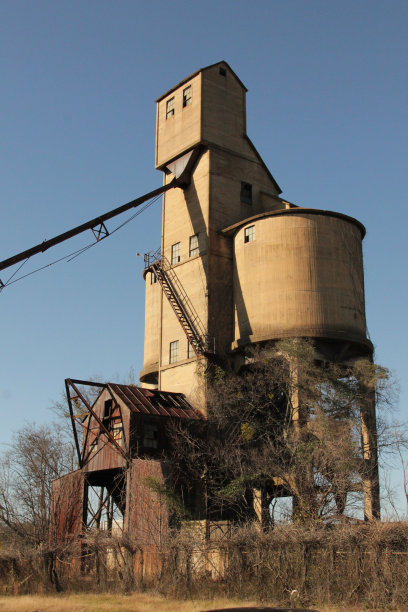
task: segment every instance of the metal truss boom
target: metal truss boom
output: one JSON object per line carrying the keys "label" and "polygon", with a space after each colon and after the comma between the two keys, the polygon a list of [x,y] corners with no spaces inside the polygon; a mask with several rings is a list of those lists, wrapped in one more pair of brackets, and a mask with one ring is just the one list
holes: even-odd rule
{"label": "metal truss boom", "polygon": [[37,245],[0,262],[0,271],[20,262],[38,253],[43,252],[56,245],[88,230],[92,230],[97,241],[109,235],[104,222],[132,208],[137,207],[146,201],[151,199],[171,189],[178,187],[183,189],[190,184],[191,177],[191,173],[202,151],[202,147],[198,146],[193,150],[184,170],[180,176],[173,179],[170,183],[152,191],[123,205],[69,230],[51,239],[44,241]]}

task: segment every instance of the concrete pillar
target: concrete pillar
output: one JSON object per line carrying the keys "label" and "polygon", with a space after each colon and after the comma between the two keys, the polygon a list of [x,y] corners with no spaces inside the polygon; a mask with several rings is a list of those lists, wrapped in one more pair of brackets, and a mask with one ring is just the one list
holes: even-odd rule
{"label": "concrete pillar", "polygon": [[380,519],[380,497],[378,467],[377,433],[376,422],[375,397],[374,386],[360,384],[361,394],[360,412],[361,424],[361,435],[363,462],[363,476],[362,480],[364,497],[364,520],[373,520]]}

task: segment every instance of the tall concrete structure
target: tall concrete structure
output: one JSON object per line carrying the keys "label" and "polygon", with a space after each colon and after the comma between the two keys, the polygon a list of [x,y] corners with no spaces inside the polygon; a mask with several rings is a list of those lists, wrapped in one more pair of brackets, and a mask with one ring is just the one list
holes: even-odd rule
{"label": "tall concrete structure", "polygon": [[[224,61],[196,73],[159,98],[157,102],[156,145],[156,168],[163,170],[165,183],[172,180],[177,167],[176,161],[192,150],[200,147],[200,155],[192,174],[190,187],[170,191],[164,195],[161,252],[172,267],[195,309],[201,323],[208,351],[223,357],[230,354],[234,335],[233,304],[233,240],[222,232],[225,228],[258,214],[285,208],[285,204],[279,198],[280,189],[246,134],[245,86]],[[146,324],[144,365],[140,381],[164,388],[181,390],[190,398],[194,398],[197,361],[204,359],[188,349],[188,343],[176,315],[151,272],[146,271]]]}
{"label": "tall concrete structure", "polygon": [[[144,274],[146,282],[146,308],[144,364],[140,379],[143,386],[181,393],[195,406],[205,409],[200,373],[209,359],[229,360],[237,365],[243,362],[246,347],[287,337],[305,337],[313,340],[317,359],[350,363],[356,358],[372,356],[373,349],[366,330],[362,246],[365,229],[357,220],[339,213],[296,206],[280,197],[281,190],[246,133],[246,88],[226,62],[220,62],[194,73],[157,99],[155,166],[164,173],[164,185],[179,176],[188,161],[194,164],[190,184],[183,189],[172,189],[163,195],[161,252],[147,258]],[[363,414],[363,435],[366,460],[373,462],[372,477],[364,484],[366,517],[371,518],[380,515],[375,440],[375,404]]]}
{"label": "tall concrete structure", "polygon": [[[79,542],[89,529],[121,530],[144,548],[140,564],[144,567],[146,551],[159,550],[167,535],[171,512],[160,495],[147,486],[146,477],[167,485],[171,480],[171,432],[183,422],[205,419],[206,395],[202,374],[208,363],[224,363],[237,369],[245,363],[249,348],[288,337],[311,339],[317,362],[337,362],[348,367],[359,357],[372,358],[373,348],[366,331],[362,245],[365,229],[356,219],[335,212],[299,207],[280,198],[281,190],[246,134],[245,101],[246,88],[225,61],[194,73],[157,100],[156,166],[164,175],[161,249],[145,256],[146,308],[144,366],[140,376],[142,387],[66,379],[66,391],[78,459],[78,469],[54,482],[51,536],[58,542],[77,537]],[[360,407],[363,477],[355,486],[364,491],[364,518],[372,519],[380,516],[374,391],[365,389],[363,403]],[[204,483],[199,481],[191,503],[194,520],[224,521],[225,515],[213,514],[202,504]],[[253,489],[247,500],[262,522],[262,510],[269,512],[269,502],[264,504],[261,490]],[[291,419],[295,422],[303,405],[295,390],[291,398]],[[272,495],[287,493],[274,474],[266,475],[273,482]],[[91,403],[83,390],[92,387],[95,400]]]}

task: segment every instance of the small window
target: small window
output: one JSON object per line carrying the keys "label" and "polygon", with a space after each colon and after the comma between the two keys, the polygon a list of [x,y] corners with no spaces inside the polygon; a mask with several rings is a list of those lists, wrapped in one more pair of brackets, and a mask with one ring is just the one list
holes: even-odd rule
{"label": "small window", "polygon": [[151,272],[150,277],[150,284],[155,284],[157,281],[157,277],[155,273],[156,272]]}
{"label": "small window", "polygon": [[255,240],[255,226],[253,225],[246,228],[245,227],[244,236],[244,242],[247,243],[251,242]]}
{"label": "small window", "polygon": [[193,348],[190,342],[188,340],[187,349],[187,359],[195,357],[195,353]]}
{"label": "small window", "polygon": [[104,402],[104,409],[103,420],[108,419],[111,417],[112,405],[112,399],[109,399]]}
{"label": "small window", "polygon": [[226,77],[226,69],[224,67],[220,67],[219,70],[219,74],[222,76]]}
{"label": "small window", "polygon": [[178,361],[179,351],[179,342],[178,340],[170,343],[169,350],[169,362],[170,364],[175,363]]}
{"label": "small window", "polygon": [[179,263],[180,261],[180,242],[173,244],[171,248],[171,263],[174,264]]}
{"label": "small window", "polygon": [[248,183],[245,182],[241,182],[241,187],[240,202],[248,204],[252,204],[252,185]]}
{"label": "small window", "polygon": [[143,429],[143,446],[147,448],[158,449],[159,434],[159,430],[158,425],[150,423],[145,423]]}
{"label": "small window", "polygon": [[190,236],[189,243],[189,256],[191,257],[195,255],[199,254],[199,243],[198,234],[194,234],[196,235]]}
{"label": "small window", "polygon": [[174,116],[175,111],[174,108],[175,98],[173,97],[166,102],[166,119],[168,119],[173,116]]}
{"label": "small window", "polygon": [[191,85],[190,85],[183,90],[183,108],[188,106],[192,104],[192,89]]}

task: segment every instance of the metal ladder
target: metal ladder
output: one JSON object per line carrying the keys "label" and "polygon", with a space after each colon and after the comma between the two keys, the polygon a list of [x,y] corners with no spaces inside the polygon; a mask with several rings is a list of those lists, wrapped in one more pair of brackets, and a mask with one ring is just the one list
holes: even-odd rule
{"label": "metal ladder", "polygon": [[145,254],[144,258],[145,268],[155,275],[177,318],[192,348],[196,355],[206,355],[214,352],[214,348],[210,346],[209,339],[207,335],[203,324],[199,316],[185,290],[167,258],[161,254],[159,250]]}

